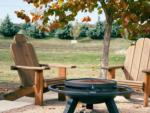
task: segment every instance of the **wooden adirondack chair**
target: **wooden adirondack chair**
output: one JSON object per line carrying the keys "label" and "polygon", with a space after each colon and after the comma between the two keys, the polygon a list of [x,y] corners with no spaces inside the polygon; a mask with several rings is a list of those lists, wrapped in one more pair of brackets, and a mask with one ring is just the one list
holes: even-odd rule
{"label": "wooden adirondack chair", "polygon": [[[15,66],[11,66],[11,69],[16,70],[17,70],[22,84],[20,88],[15,91],[5,95],[4,97],[7,99],[12,100],[14,100],[23,96],[33,94],[35,95],[35,104],[38,105],[42,105],[43,101],[43,91],[48,91],[48,85],[58,83],[59,81],[59,83],[63,82],[66,78],[66,69],[76,67],[74,66],[55,65],[47,64],[39,64],[38,60],[35,53],[33,46],[29,43],[26,42],[26,37],[20,34],[19,34],[15,36],[14,41],[10,46],[11,52],[12,57],[15,63]],[[45,79],[44,80],[43,74],[43,70],[46,70],[51,68],[53,67],[57,67],[59,70],[59,75],[57,78]],[[59,98],[63,97],[61,96],[63,95],[59,95]]]}
{"label": "wooden adirondack chair", "polygon": [[125,64],[121,66],[117,66],[103,67],[101,68],[108,70],[107,74],[107,78],[110,79],[115,79],[115,70],[121,68],[123,71],[125,75],[126,80],[117,80],[118,82],[118,84],[125,85],[127,85],[131,87],[136,90],[139,90],[144,91],[144,105],[145,107],[148,106],[148,98],[150,94],[150,39],[146,38],[142,38],[138,40],[137,41],[134,45],[132,45],[127,49],[126,58],[124,63]]}

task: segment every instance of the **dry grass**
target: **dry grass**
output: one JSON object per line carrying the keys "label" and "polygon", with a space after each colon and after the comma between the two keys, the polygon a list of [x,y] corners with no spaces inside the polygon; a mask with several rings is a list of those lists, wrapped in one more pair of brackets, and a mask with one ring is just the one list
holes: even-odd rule
{"label": "dry grass", "polygon": [[[88,41],[80,42],[74,45],[71,44],[70,41],[66,40],[53,39],[39,40],[29,39],[29,43],[30,41],[34,46],[36,50],[37,55],[40,62],[41,63],[55,63],[68,64],[72,64],[77,65],[77,69],[69,69],[68,72],[68,78],[89,77],[95,77],[99,76],[100,62],[102,54],[102,45],[103,47],[102,41]],[[10,65],[13,65],[13,61],[11,60],[9,50],[9,46],[12,41],[13,40],[0,39],[0,82],[1,84],[6,82],[8,84],[9,82],[14,83],[18,83],[19,79],[18,74],[14,71],[10,70]],[[119,51],[123,51],[129,46],[130,42],[130,41],[123,39],[114,39],[111,41],[110,54],[110,64],[122,64],[124,60],[124,53],[119,53]],[[51,70],[46,72],[46,76],[49,77],[49,73],[52,77],[53,76],[57,75],[57,69],[53,69]]]}

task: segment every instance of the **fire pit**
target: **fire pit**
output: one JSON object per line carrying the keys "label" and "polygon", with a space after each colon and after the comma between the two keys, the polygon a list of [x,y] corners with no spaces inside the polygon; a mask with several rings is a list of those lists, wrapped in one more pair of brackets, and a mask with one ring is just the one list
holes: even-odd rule
{"label": "fire pit", "polygon": [[93,104],[99,103],[103,103],[105,102],[108,109],[109,113],[119,113],[119,112],[116,105],[114,101],[115,96],[120,95],[127,95],[133,92],[134,91],[130,88],[125,86],[117,86],[117,84],[116,82],[112,80],[108,80],[92,78],[83,78],[81,79],[73,79],[65,81],[64,84],[57,84],[49,86],[49,89],[56,92],[65,94],[66,95],[70,97],[70,98],[67,103],[66,107],[64,111],[64,113],[73,113],[75,109],[78,102],[86,103],[87,107],[92,108]]}

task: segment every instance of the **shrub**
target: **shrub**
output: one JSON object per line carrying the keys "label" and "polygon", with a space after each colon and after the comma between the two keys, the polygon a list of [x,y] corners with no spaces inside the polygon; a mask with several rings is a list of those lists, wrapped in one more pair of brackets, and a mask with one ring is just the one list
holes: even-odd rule
{"label": "shrub", "polygon": [[[105,28],[104,27],[104,23],[100,21],[99,20],[96,24],[96,27],[95,28],[90,30],[89,33],[89,37],[93,39],[103,39],[104,35],[104,32]],[[120,27],[117,23],[113,23],[112,28],[111,37],[114,38],[121,37],[120,28]]]}
{"label": "shrub", "polygon": [[55,33],[55,36],[61,39],[66,39],[70,40],[73,39],[72,34],[71,36],[72,29],[72,25],[69,24],[67,25],[62,29],[57,29]]}
{"label": "shrub", "polygon": [[99,20],[96,24],[96,27],[95,28],[90,30],[89,35],[90,38],[95,39],[103,39],[104,35],[104,23],[100,21]]}
{"label": "shrub", "polygon": [[113,23],[112,27],[111,36],[112,38],[116,38],[121,37],[120,28],[121,28],[116,22],[114,23]]}
{"label": "shrub", "polygon": [[50,38],[54,38],[57,30],[53,30],[49,32],[48,35]]}
{"label": "shrub", "polygon": [[94,29],[91,29],[88,34],[88,36],[92,39],[97,39],[98,38],[97,35],[97,31],[94,27]]}
{"label": "shrub", "polygon": [[46,33],[37,28],[35,25],[32,25],[28,23],[24,23],[24,25],[23,23],[21,28],[25,31],[25,34],[36,39],[42,39],[46,37]]}
{"label": "shrub", "polygon": [[0,33],[5,36],[7,37],[11,37],[15,35],[19,30],[19,27],[11,22],[8,14],[6,17],[2,22],[0,26]]}
{"label": "shrub", "polygon": [[88,35],[89,30],[88,26],[84,25],[80,28],[80,32],[79,37],[87,37]]}
{"label": "shrub", "polygon": [[146,36],[146,37],[150,38],[150,34]]}
{"label": "shrub", "polygon": [[22,23],[24,24],[20,25],[23,30],[27,32],[27,31],[31,26],[31,24],[29,23]]}

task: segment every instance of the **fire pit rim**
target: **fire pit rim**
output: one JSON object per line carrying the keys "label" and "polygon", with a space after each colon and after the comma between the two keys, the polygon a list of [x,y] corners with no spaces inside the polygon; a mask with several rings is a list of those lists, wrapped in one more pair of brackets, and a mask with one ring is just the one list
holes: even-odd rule
{"label": "fire pit rim", "polygon": [[[54,84],[56,85],[52,85],[48,86],[49,90],[56,92],[65,94],[69,96],[73,96],[71,95],[76,96],[100,96],[98,97],[102,96],[106,96],[110,95],[110,92],[112,96],[113,95],[117,96],[118,94],[118,96],[131,94],[133,91],[132,89],[127,86],[119,86],[115,87],[119,90],[118,91],[114,91],[108,92],[110,91],[105,92],[101,92],[97,93],[99,92],[93,92],[95,91],[91,92],[93,91],[89,92],[85,91],[81,92],[76,91],[78,90],[74,90],[68,91],[70,90],[66,90],[60,89],[64,86],[66,85],[64,84]],[[60,85],[61,87],[59,90]]]}

